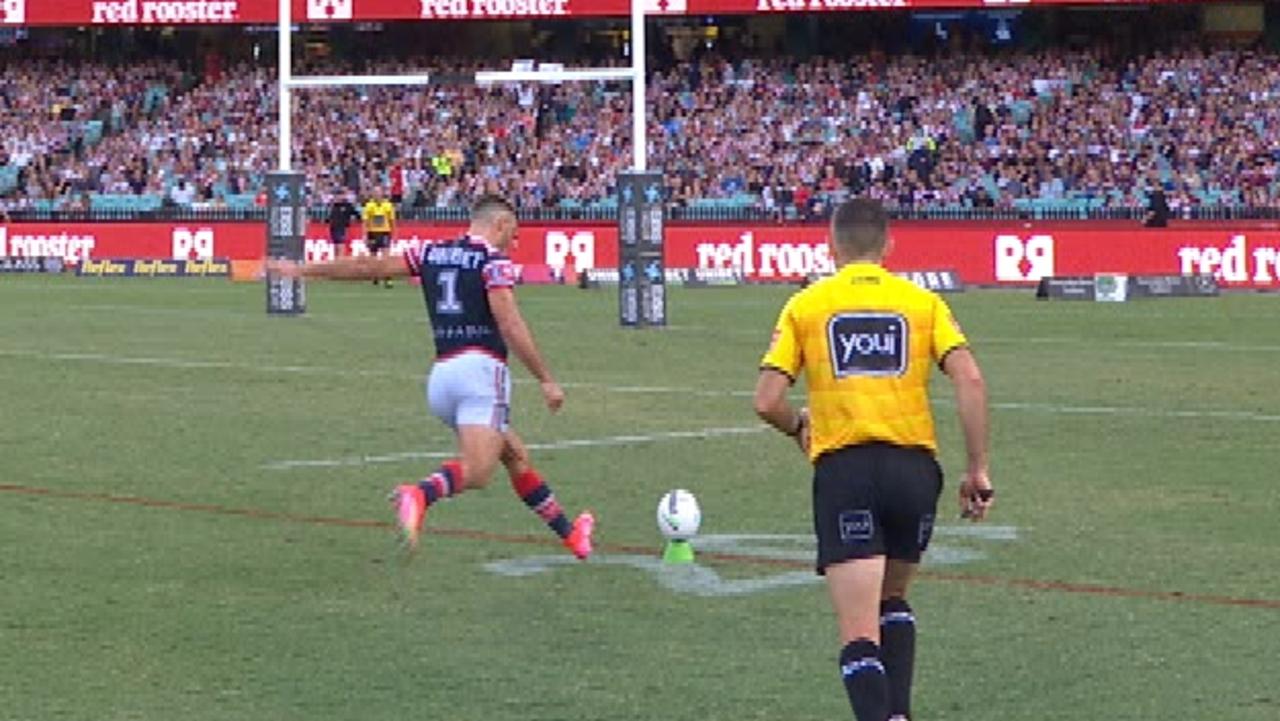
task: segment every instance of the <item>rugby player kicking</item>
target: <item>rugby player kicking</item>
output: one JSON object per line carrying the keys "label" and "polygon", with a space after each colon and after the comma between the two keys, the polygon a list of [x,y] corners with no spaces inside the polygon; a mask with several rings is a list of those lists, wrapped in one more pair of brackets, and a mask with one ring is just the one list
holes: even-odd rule
{"label": "rugby player kicking", "polygon": [[443,462],[437,470],[418,483],[400,485],[391,492],[402,534],[409,548],[416,547],[428,508],[442,500],[467,490],[486,487],[499,461],[505,466],[516,494],[550,527],[577,558],[585,560],[591,553],[595,518],[588,510],[570,523],[552,491],[532,465],[526,446],[509,425],[511,383],[506,362],[510,348],[538,381],[546,404],[554,414],[564,402],[564,391],[554,379],[518,309],[514,295],[515,269],[505,254],[516,236],[518,224],[513,206],[501,197],[486,194],[474,203],[468,232],[454,241],[425,244],[419,252],[406,254],[403,258],[370,256],[339,258],[329,263],[301,265],[288,260],[270,260],[268,269],[282,276],[358,280],[411,276],[419,276],[434,336],[436,357],[428,378],[426,396],[430,411],[456,433],[460,457]]}

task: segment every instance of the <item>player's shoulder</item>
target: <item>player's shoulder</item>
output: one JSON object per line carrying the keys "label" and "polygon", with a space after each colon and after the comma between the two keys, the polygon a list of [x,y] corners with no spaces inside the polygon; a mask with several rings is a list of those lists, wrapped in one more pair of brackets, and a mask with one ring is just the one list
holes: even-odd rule
{"label": "player's shoulder", "polygon": [[827,296],[841,285],[838,273],[824,276],[813,280],[790,296],[785,307],[793,311],[812,305],[822,303]]}
{"label": "player's shoulder", "polygon": [[939,303],[943,302],[941,295],[907,278],[886,270],[885,275],[885,289],[889,292],[904,305],[918,307],[932,307]]}
{"label": "player's shoulder", "polygon": [[421,258],[424,264],[441,257],[441,253],[448,252],[444,250],[453,242],[450,239],[430,238],[422,240],[421,244],[415,252],[418,257]]}
{"label": "player's shoulder", "polygon": [[509,256],[500,248],[492,244],[485,239],[468,236],[464,236],[461,240],[471,248],[476,250],[481,251],[485,254],[486,262],[511,262]]}

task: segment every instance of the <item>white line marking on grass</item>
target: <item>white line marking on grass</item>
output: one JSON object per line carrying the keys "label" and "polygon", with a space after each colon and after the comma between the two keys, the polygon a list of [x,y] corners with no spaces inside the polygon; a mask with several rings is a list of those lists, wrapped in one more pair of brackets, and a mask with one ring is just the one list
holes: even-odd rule
{"label": "white line marking on grass", "polygon": [[1117,415],[1144,418],[1172,418],[1234,420],[1253,422],[1280,422],[1280,415],[1262,413],[1253,411],[1196,409],[1183,410],[1171,409],[1156,409],[1137,407],[1097,406],[1075,406],[1055,404],[1019,402],[994,402],[989,405],[995,410],[1036,411],[1064,415]]}
{"label": "white line marking on grass", "polygon": [[[77,362],[90,362],[108,365],[145,366],[178,369],[198,369],[239,370],[265,373],[311,375],[328,375],[340,377],[366,377],[397,378],[422,382],[426,373],[413,374],[385,371],[297,365],[282,365],[239,361],[197,360],[169,357],[140,357],[78,352],[51,352],[17,349],[0,349],[0,357]],[[672,394],[696,397],[752,397],[754,393],[748,390],[716,390],[663,386],[620,386],[591,382],[567,382],[561,384],[564,388],[597,390],[622,394]],[[534,379],[518,378],[512,381],[520,385],[533,384]]]}
{"label": "white line marking on grass", "polygon": [[[698,563],[676,565],[664,563],[659,557],[660,542],[655,541],[654,555],[620,554],[594,554],[585,566],[606,565],[630,567],[650,574],[657,583],[673,593],[707,598],[741,596],[785,588],[819,583],[822,579],[810,570],[785,571],[747,578],[725,578],[714,568]],[[732,554],[763,559],[777,559],[809,564],[814,560],[814,537],[810,535],[786,534],[711,534],[697,537],[691,541],[698,552]],[[487,562],[482,567],[493,573],[514,579],[549,572],[565,567],[582,568],[584,563],[562,554],[529,556]],[[985,551],[962,546],[934,543],[925,554],[925,564],[929,566],[962,565],[987,558]],[[1017,540],[1017,528],[1012,526],[984,527],[939,526],[934,534],[972,541],[986,540],[1009,541]]]}
{"label": "white line marking on grass", "polygon": [[197,360],[168,357],[149,357],[123,356],[95,353],[65,352],[47,352],[24,350],[0,349],[0,357],[23,358],[44,360],[98,363],[108,365],[147,366],[176,369],[208,369],[253,371],[262,373],[332,375],[354,377],[389,377],[422,379],[420,375],[409,376],[402,373],[356,369],[346,369],[317,366],[261,364],[241,361]]}
{"label": "white line marking on grass", "polygon": [[1252,344],[1240,344],[1223,341],[1205,340],[1180,340],[1168,341],[1146,340],[1124,340],[1112,341],[1093,338],[1039,337],[1016,338],[998,337],[979,337],[974,339],[975,345],[980,346],[985,343],[1000,345],[1078,345],[1087,344],[1094,347],[1111,347],[1147,349],[1218,350],[1236,352],[1280,352],[1280,345]]}
{"label": "white line marking on grass", "polygon": [[[685,431],[675,431],[646,434],[619,435],[584,439],[573,439],[551,442],[526,444],[531,451],[546,451],[611,447],[679,440],[719,438],[758,434],[766,429],[765,424],[752,426],[716,427]],[[456,450],[443,451],[412,451],[336,459],[286,460],[264,464],[262,468],[272,470],[357,466],[417,460],[450,458],[457,455]]]}
{"label": "white line marking on grass", "polygon": [[[4,357],[184,369],[212,369],[307,375],[329,375],[341,377],[364,377],[397,378],[422,382],[423,375],[384,371],[293,365],[279,365],[217,360],[196,360],[166,357],[135,357],[93,353],[69,352],[49,352],[15,349],[0,349],[0,357]],[[998,410],[1042,412],[1066,415],[1120,415],[1142,418],[1209,419],[1251,422],[1280,422],[1280,415],[1247,410],[1225,409],[1165,409],[1136,406],[1070,405],[1036,402],[992,402],[991,408]],[[685,387],[617,385],[590,382],[562,383],[564,387],[623,394],[683,395],[691,397],[742,398],[754,396],[751,391],[740,389],[702,389]],[[934,406],[953,406],[954,402],[948,399],[935,399]],[[521,385],[532,383],[532,379],[520,378],[514,381]]]}
{"label": "white line marking on grass", "polygon": [[611,386],[593,383],[583,383],[577,387],[600,389],[609,392],[623,394],[672,394],[699,397],[754,397],[754,392],[747,390],[712,390],[665,386]]}
{"label": "white line marking on grass", "polygon": [[[592,556],[586,566],[610,565],[628,567],[647,572],[662,586],[673,593],[706,598],[741,596],[789,587],[813,585],[822,579],[811,571],[790,571],[752,578],[726,579],[716,570],[698,563],[673,565],[665,563],[658,557],[627,554],[598,554]],[[517,578],[549,572],[558,568],[583,566],[582,562],[569,556],[541,555],[495,561],[484,564],[483,568],[495,574],[512,578]]]}

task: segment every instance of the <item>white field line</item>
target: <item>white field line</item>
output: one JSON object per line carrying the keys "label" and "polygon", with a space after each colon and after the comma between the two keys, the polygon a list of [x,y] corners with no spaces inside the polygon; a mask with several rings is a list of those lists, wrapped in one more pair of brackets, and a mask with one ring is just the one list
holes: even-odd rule
{"label": "white field line", "polygon": [[46,352],[22,350],[0,349],[0,357],[25,358],[40,360],[95,363],[107,365],[148,366],[175,369],[195,369],[242,370],[281,374],[300,374],[337,375],[355,377],[405,377],[405,374],[363,370],[329,368],[316,366],[259,364],[233,361],[197,360],[168,357],[122,356],[98,353],[60,352]]}
{"label": "white field line", "polygon": [[[1133,407],[1093,406],[1071,406],[1037,403],[995,402],[990,404],[995,410],[1026,411],[1065,415],[1101,415],[1149,418],[1181,418],[1230,420],[1252,422],[1280,422],[1280,415],[1271,415],[1245,411],[1201,411],[1153,410]],[[733,427],[715,427],[689,431],[674,431],[649,434],[620,435],[586,439],[574,439],[552,442],[526,444],[530,450],[563,450],[612,447],[691,439],[701,439],[753,435],[768,429],[765,425]],[[323,468],[357,466],[427,459],[446,459],[456,455],[456,450],[444,451],[410,451],[334,459],[288,460],[276,461],[265,464],[261,467],[270,470],[290,470],[302,468]],[[953,406],[954,402],[943,401],[933,403],[940,406]]]}
{"label": "white field line", "polygon": [[[1087,344],[1097,347],[1111,347],[1141,349],[1166,349],[1244,352],[1280,353],[1280,345],[1264,344],[1240,344],[1221,341],[1145,341],[1141,340],[1119,341],[1091,338],[1035,337],[974,337],[974,345],[979,348],[986,343],[997,345],[1072,345]],[[261,316],[261,310],[249,310],[194,308],[171,308],[137,305],[114,304],[70,305],[71,310],[84,311],[134,312],[145,314],[226,317]],[[400,323],[412,319],[421,319],[421,312],[381,314],[375,317],[306,318],[309,321],[371,324]],[[668,325],[662,331],[703,333],[720,336],[761,337],[759,330],[688,325]],[[545,320],[538,324],[552,327],[572,325],[577,321]],[[1143,317],[1183,317],[1175,314],[1148,314]],[[361,290],[341,294],[354,297],[368,295]],[[189,289],[188,293],[212,293],[213,289]],[[1004,309],[1004,312],[1020,312],[1027,309]],[[1242,317],[1261,317],[1254,313]],[[292,319],[280,319],[286,323]],[[67,286],[74,289],[82,286]],[[1036,310],[1037,315],[1044,312]]]}
{"label": "white field line", "polygon": [[[273,374],[321,375],[341,377],[374,377],[407,379],[421,382],[426,375],[386,371],[339,368],[320,366],[263,364],[239,361],[201,360],[166,357],[126,356],[98,353],[66,352],[48,352],[12,349],[0,349],[0,357],[72,362],[84,362],[108,365],[145,366],[175,369],[202,369],[248,371]],[[566,388],[594,389],[623,394],[674,394],[698,397],[752,397],[754,392],[747,390],[713,390],[668,386],[615,386],[603,383],[581,382],[568,382],[560,384]],[[519,384],[533,384],[531,379],[517,378],[512,381]]]}
{"label": "white field line", "polygon": [[[295,365],[279,365],[210,360],[195,360],[165,357],[132,357],[97,353],[45,352],[28,350],[0,349],[0,359],[4,357],[59,361],[188,369],[240,370],[267,373],[328,375],[342,377],[378,377],[411,379],[420,382],[424,376],[392,372]],[[992,402],[991,407],[996,410],[1040,412],[1067,415],[1118,415],[1148,418],[1169,418],[1234,420],[1250,422],[1280,422],[1280,415],[1247,410],[1225,409],[1163,409],[1138,406],[1074,405],[1034,402]],[[589,382],[575,383],[563,383],[566,388],[589,389],[622,394],[664,394],[697,397],[751,397],[753,392],[743,389],[703,389],[674,386],[622,386]],[[945,398],[933,401],[936,406],[952,406],[955,402]],[[521,378],[514,381],[523,384],[533,381]]]}
{"label": "white field line", "polygon": [[[997,410],[1024,411],[1040,412],[1064,415],[1100,415],[1129,416],[1145,418],[1166,418],[1232,420],[1251,422],[1280,422],[1280,414],[1270,414],[1252,411],[1201,409],[1180,410],[1176,409],[1155,409],[1139,407],[1111,406],[1078,406],[1044,403],[1022,402],[991,402],[990,407]],[[954,405],[953,401],[945,405]],[[944,405],[936,402],[935,405]]]}
{"label": "white field line", "polygon": [[[528,443],[529,450],[542,451],[614,447],[675,440],[720,438],[758,434],[766,429],[765,424],[752,426],[714,427],[695,430],[609,436],[597,438],[574,439],[542,443]],[[426,459],[446,459],[457,455],[456,450],[443,451],[403,452],[336,459],[288,460],[272,462],[261,466],[269,470],[289,470],[301,468],[318,468],[356,466]]]}
{"label": "white field line", "polygon": [[1254,344],[1238,344],[1221,341],[1197,340],[1175,341],[1112,341],[1080,338],[1044,337],[1009,338],[1003,337],[982,337],[975,340],[975,345],[980,347],[984,343],[1003,345],[1089,345],[1096,347],[1110,347],[1147,349],[1199,350],[1241,352],[1280,352],[1280,345]]}

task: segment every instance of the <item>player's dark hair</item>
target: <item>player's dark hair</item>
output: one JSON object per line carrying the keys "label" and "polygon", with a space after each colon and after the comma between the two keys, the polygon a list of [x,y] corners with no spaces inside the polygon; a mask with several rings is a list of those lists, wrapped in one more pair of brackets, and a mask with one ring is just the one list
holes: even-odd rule
{"label": "player's dark hair", "polygon": [[835,244],[851,258],[865,258],[881,254],[885,248],[887,237],[888,217],[880,201],[868,198],[853,198],[839,205],[833,214],[831,230]]}
{"label": "player's dark hair", "polygon": [[499,213],[506,213],[515,214],[515,208],[507,199],[495,194],[486,194],[479,197],[473,204],[471,210],[471,220],[489,220]]}

